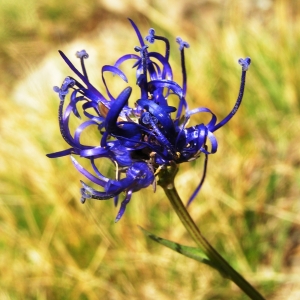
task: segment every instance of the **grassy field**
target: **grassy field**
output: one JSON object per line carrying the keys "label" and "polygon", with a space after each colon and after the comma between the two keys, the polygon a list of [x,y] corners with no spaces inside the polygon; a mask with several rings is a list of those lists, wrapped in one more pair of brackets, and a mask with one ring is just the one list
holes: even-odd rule
{"label": "grassy field", "polygon": [[[278,0],[270,1],[153,1],[86,1],[78,4],[74,0],[60,1],[8,1],[0,0],[0,91],[1,99],[0,141],[0,299],[143,299],[147,300],[158,299],[246,299],[238,288],[212,270],[146,239],[137,225],[167,239],[194,246],[160,188],[154,195],[151,188],[135,193],[120,223],[114,223],[117,210],[111,201],[88,201],[83,206],[80,202],[80,181],[83,177],[76,171],[68,157],[51,160],[44,156],[48,153],[68,148],[59,133],[57,118],[58,98],[51,88],[55,85],[60,85],[64,77],[71,73],[56,51],[61,49],[76,63],[75,52],[85,48],[90,55],[87,64],[89,75],[95,85],[101,89],[101,66],[111,64],[123,54],[132,53],[138,41],[126,17],[133,18],[145,36],[151,26],[171,40],[171,63],[177,79],[181,82],[180,57],[175,39],[179,35],[192,46],[186,51],[188,75],[188,101],[191,107],[205,106],[210,108],[220,119],[230,111],[238,94],[240,70],[237,60],[241,57],[251,56],[252,63],[248,72],[245,95],[240,109],[230,123],[215,133],[219,143],[218,152],[210,157],[207,178],[202,191],[188,210],[212,245],[268,299],[300,299],[300,153],[299,149],[300,133],[300,60],[298,50],[300,43],[300,4]],[[176,183],[180,195],[186,202],[200,180],[203,160],[181,166]],[[112,90],[121,90],[117,80]],[[153,48],[158,49],[163,45],[155,44]],[[203,122],[195,117],[195,123]]]}

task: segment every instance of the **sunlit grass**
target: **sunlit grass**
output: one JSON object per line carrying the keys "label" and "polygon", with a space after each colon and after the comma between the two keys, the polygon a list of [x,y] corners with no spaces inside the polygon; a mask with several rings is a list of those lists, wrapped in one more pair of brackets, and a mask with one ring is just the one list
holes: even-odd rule
{"label": "sunlit grass", "polygon": [[[219,143],[218,153],[210,157],[207,178],[203,190],[189,209],[203,233],[228,261],[265,295],[272,299],[296,299],[299,292],[299,256],[300,200],[299,142],[300,138],[299,97],[300,60],[297,50],[300,40],[300,7],[289,8],[282,1],[277,1],[265,11],[257,7],[247,8],[237,5],[193,6],[191,11],[177,2],[170,4],[170,11],[164,12],[162,7],[148,7],[146,2],[133,5],[132,12],[121,15],[120,20],[108,23],[92,32],[76,32],[77,39],[65,45],[61,41],[59,47],[76,63],[75,50],[86,49],[90,55],[87,65],[90,77],[102,90],[100,69],[103,64],[111,64],[124,53],[130,52],[137,43],[133,30],[124,20],[128,16],[135,19],[145,36],[149,25],[164,33],[173,41],[171,62],[174,69],[178,71],[175,78],[180,82],[180,62],[175,38],[178,34],[192,46],[186,52],[188,75],[188,100],[191,107],[204,106],[211,108],[220,119],[226,115],[234,103],[238,92],[240,68],[236,61],[241,57],[251,56],[252,64],[247,75],[246,92],[241,108],[229,124],[215,133]],[[44,155],[67,147],[60,135],[57,120],[58,99],[52,90],[53,85],[59,85],[70,72],[57,53],[51,51],[37,64],[33,61],[19,62],[21,69],[30,64],[30,74],[20,82],[11,83],[9,95],[1,88],[0,207],[0,299],[11,299],[244,299],[239,290],[214,271],[146,240],[136,225],[141,225],[156,234],[183,244],[193,245],[160,189],[154,194],[150,188],[135,194],[124,216],[118,224],[113,223],[117,212],[112,201],[87,201],[85,205],[80,204],[80,181],[83,177],[76,171],[68,157],[51,160]],[[180,194],[186,202],[200,179],[203,160],[182,165],[176,183]],[[120,81],[116,78],[110,81],[116,94],[121,90]],[[173,19],[156,17],[176,11]],[[187,15],[177,22],[180,15]]]}

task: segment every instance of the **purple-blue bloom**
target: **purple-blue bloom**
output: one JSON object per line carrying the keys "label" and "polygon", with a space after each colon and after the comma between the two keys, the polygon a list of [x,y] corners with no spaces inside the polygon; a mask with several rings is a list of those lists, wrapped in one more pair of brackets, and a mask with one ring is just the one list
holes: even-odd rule
{"label": "purple-blue bloom", "polygon": [[[187,85],[187,74],[185,64],[185,49],[190,45],[178,37],[177,41],[181,56],[182,84],[176,83],[173,79],[173,72],[169,62],[170,46],[169,40],[156,34],[154,29],[150,29],[148,36],[144,39],[133,21],[129,20],[141,45],[134,47],[135,53],[126,54],[118,59],[114,65],[103,65],[102,70],[102,79],[108,96],[103,95],[93,86],[88,77],[84,62],[88,57],[86,50],[78,51],[75,55],[80,59],[82,72],[76,68],[63,52],[59,51],[63,59],[80,80],[67,76],[60,88],[54,86],[54,91],[58,93],[60,99],[59,112],[59,125],[62,136],[70,146],[68,149],[47,155],[52,158],[70,155],[75,168],[93,183],[101,187],[101,191],[95,189],[82,182],[81,197],[82,204],[87,199],[105,200],[114,198],[117,206],[119,193],[126,193],[115,221],[121,218],[133,193],[151,185],[155,186],[155,178],[161,169],[169,166],[173,163],[179,164],[197,159],[201,154],[205,155],[204,169],[201,181],[188,202],[189,205],[200,190],[206,174],[208,155],[216,152],[218,145],[213,132],[227,123],[235,114],[241,103],[245,85],[246,72],[251,62],[250,58],[240,59],[239,63],[242,67],[242,73],[239,94],[232,111],[221,121],[217,123],[217,118],[210,109],[203,107],[190,110],[186,101]],[[128,102],[132,91],[131,87],[124,88],[115,99],[110,92],[104,77],[106,71],[118,76],[127,83],[127,78],[121,69],[121,65],[128,60],[133,60],[140,97],[136,102],[134,107],[129,107]],[[102,134],[98,146],[84,145],[80,140],[81,135],[89,126],[93,126]],[[95,164],[103,158],[109,158],[116,166],[116,178],[112,179],[104,176]],[[200,113],[209,113],[211,117],[209,123],[188,127],[189,120],[193,115]],[[86,120],[81,123],[72,135],[69,123],[71,115],[81,118],[77,108],[80,103]],[[165,53],[151,52],[143,40],[153,44],[157,39],[165,44]],[[83,157],[89,161],[93,170],[93,174],[85,168],[76,160],[75,156]],[[169,95],[177,95],[179,105],[175,107],[168,104]]]}

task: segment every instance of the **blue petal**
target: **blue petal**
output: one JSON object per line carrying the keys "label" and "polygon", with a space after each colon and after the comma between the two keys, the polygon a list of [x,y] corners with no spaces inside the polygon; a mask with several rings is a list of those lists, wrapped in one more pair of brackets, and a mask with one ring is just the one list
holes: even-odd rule
{"label": "blue petal", "polygon": [[132,87],[127,87],[122,91],[118,97],[113,103],[106,117],[105,125],[106,129],[109,133],[113,133],[121,129],[116,125],[117,121],[118,118],[122,110],[127,103],[132,91]]}
{"label": "blue petal", "polygon": [[77,69],[66,56],[63,52],[59,50],[60,55],[61,55],[64,60],[68,65],[73,72],[85,83],[88,88],[87,93],[89,98],[103,99],[104,98],[102,94],[92,85],[89,82],[85,76],[80,73]]}
{"label": "blue petal", "polygon": [[164,88],[168,88],[170,89],[181,98],[182,96],[183,98],[183,91],[181,87],[175,82],[171,80],[163,79],[159,80],[153,80],[149,82],[149,87],[159,88],[163,87]]}
{"label": "blue petal", "polygon": [[124,200],[122,201],[120,209],[116,217],[115,222],[116,223],[120,220],[124,213],[127,205],[130,201],[131,200],[132,192],[133,191],[128,191]]}
{"label": "blue petal", "polygon": [[138,61],[140,60],[140,56],[139,56],[135,54],[127,54],[121,57],[115,62],[114,66],[118,68],[122,63],[130,59],[136,59]]}
{"label": "blue petal", "polygon": [[186,206],[188,207],[195,198],[201,189],[203,184],[205,180],[207,168],[208,158],[208,156],[209,155],[205,154],[205,158],[203,172],[202,177],[199,184],[198,185],[188,201]]}
{"label": "blue petal", "polygon": [[72,148],[70,148],[65,150],[64,150],[48,154],[46,154],[47,157],[52,158],[56,158],[72,154],[76,153],[76,149]]}
{"label": "blue petal", "polygon": [[113,66],[106,65],[102,67],[102,80],[104,84],[108,95],[111,100],[115,100],[114,98],[109,91],[109,90],[106,83],[104,76],[104,72],[110,72],[119,76],[126,82],[128,82],[126,75],[119,69],[118,68]]}
{"label": "blue petal", "polygon": [[83,187],[81,190],[82,198],[81,197],[81,202],[84,203],[86,199],[105,200],[111,199],[112,198],[119,194],[121,191],[118,190],[112,193],[98,191],[85,184],[82,180],[81,183]]}
{"label": "blue petal", "polygon": [[159,61],[163,66],[163,75],[162,79],[172,80],[173,76],[172,69],[169,63],[165,57],[159,53],[157,52],[149,52],[148,57],[153,57],[159,60]]}
{"label": "blue petal", "polygon": [[93,175],[81,166],[72,155],[71,158],[71,159],[73,163],[77,170],[90,180],[95,183],[103,187],[105,187],[106,184],[109,180],[107,177],[106,180],[101,180]]}
{"label": "blue petal", "polygon": [[136,33],[139,40],[140,44],[142,47],[146,45],[145,44],[143,40],[142,36],[138,28],[134,22],[129,18],[128,20],[129,20]]}
{"label": "blue petal", "polygon": [[90,149],[85,149],[80,151],[80,156],[83,157],[102,156],[107,157],[108,155],[108,149],[98,146]]}

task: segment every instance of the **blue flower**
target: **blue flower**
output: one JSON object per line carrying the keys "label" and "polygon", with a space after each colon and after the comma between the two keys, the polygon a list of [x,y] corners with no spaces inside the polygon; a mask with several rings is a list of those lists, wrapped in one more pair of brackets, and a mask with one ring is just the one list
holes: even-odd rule
{"label": "blue flower", "polygon": [[[90,81],[83,61],[89,57],[85,49],[76,53],[81,63],[82,73],[76,68],[63,52],[58,51],[66,63],[82,82],[68,75],[60,87],[54,87],[54,91],[58,93],[60,99],[59,112],[59,125],[62,136],[71,147],[67,149],[47,155],[52,158],[70,155],[75,168],[94,184],[102,187],[102,191],[96,190],[82,182],[81,199],[83,203],[88,199],[108,200],[114,197],[117,206],[119,195],[124,192],[125,196],[121,204],[116,221],[121,218],[133,193],[151,185],[155,188],[155,178],[161,169],[169,166],[174,163],[179,164],[197,159],[201,154],[205,155],[204,169],[201,181],[188,202],[188,206],[198,193],[204,181],[207,167],[208,155],[216,152],[218,145],[213,132],[225,125],[233,116],[240,106],[244,91],[246,72],[250,64],[250,58],[240,59],[239,63],[242,67],[242,73],[239,94],[232,111],[221,121],[217,123],[217,118],[210,109],[203,107],[190,110],[186,101],[187,85],[187,74],[185,64],[185,49],[190,45],[178,37],[176,40],[179,45],[179,50],[181,55],[182,83],[178,84],[173,79],[173,73],[169,62],[170,44],[167,38],[155,34],[155,30],[151,28],[145,40],[152,44],[157,40],[162,41],[165,45],[165,53],[150,52],[139,30],[133,21],[129,20],[137,36],[140,45],[134,48],[136,53],[127,54],[118,59],[114,65],[104,65],[101,70],[103,82],[107,93],[106,97],[95,88]],[[140,97],[136,102],[134,107],[128,107],[128,101],[132,91],[132,87],[127,87],[114,99],[108,88],[103,74],[109,72],[118,76],[127,83],[127,78],[121,69],[121,65],[128,60],[133,60]],[[90,126],[96,126],[96,130],[102,135],[98,146],[92,146],[81,143],[80,138],[82,133]],[[112,179],[105,176],[100,172],[95,162],[104,158],[110,159],[116,165],[116,178]],[[211,117],[209,123],[188,127],[189,118],[198,113],[209,113]],[[72,135],[68,121],[72,115],[81,118],[77,108],[79,101],[85,118]],[[93,174],[85,168],[76,160],[75,155],[89,160],[93,170]],[[176,95],[178,99],[177,107],[170,106],[167,99],[171,94]],[[65,108],[66,97],[69,93],[68,102]]]}

